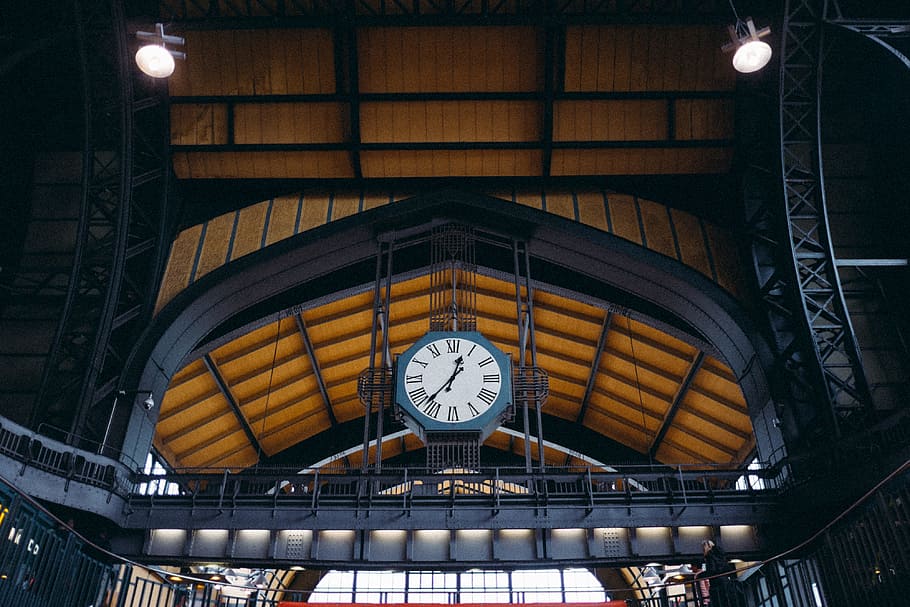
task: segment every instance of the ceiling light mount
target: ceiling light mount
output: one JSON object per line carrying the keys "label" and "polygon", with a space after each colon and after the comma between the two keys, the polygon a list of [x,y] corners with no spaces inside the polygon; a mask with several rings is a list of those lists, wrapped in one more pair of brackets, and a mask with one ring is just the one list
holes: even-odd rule
{"label": "ceiling light mount", "polygon": [[721,48],[725,52],[734,51],[733,65],[736,70],[742,73],[750,73],[760,70],[770,61],[772,54],[771,46],[759,38],[769,35],[771,31],[770,26],[757,30],[751,17],[744,21],[738,19],[735,25],[727,26],[732,40]]}
{"label": "ceiling light mount", "polygon": [[723,52],[734,52],[733,65],[736,70],[742,73],[750,73],[760,70],[770,61],[772,54],[771,46],[760,39],[770,34],[772,30],[768,27],[757,30],[751,17],[741,20],[732,0],[730,0],[730,6],[736,20],[735,24],[727,26],[731,41],[722,47]]}
{"label": "ceiling light mount", "polygon": [[136,38],[146,43],[136,52],[135,58],[137,65],[142,72],[154,78],[165,78],[170,76],[175,68],[175,59],[186,59],[185,53],[167,48],[166,44],[181,46],[185,44],[185,38],[164,34],[164,24],[157,23],[155,32],[136,31]]}

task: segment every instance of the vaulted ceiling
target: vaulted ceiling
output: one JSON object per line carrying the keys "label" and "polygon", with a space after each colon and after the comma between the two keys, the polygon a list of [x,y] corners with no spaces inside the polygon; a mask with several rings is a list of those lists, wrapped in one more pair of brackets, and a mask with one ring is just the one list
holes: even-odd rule
{"label": "vaulted ceiling", "polygon": [[[721,298],[742,295],[734,233],[728,226],[736,149],[737,77],[720,47],[727,38],[727,2],[488,3],[370,2],[161,2],[158,8],[171,33],[186,37],[186,57],[168,83],[172,161],[185,208],[158,306],[163,308],[206,273],[228,272],[231,263],[284,239],[420,193],[446,188],[485,193],[595,228],[659,253],[672,263],[692,266],[728,291]],[[582,283],[558,287],[540,281],[533,291],[539,365],[550,374],[550,395],[543,408],[547,458],[557,465],[616,453],[664,462],[742,463],[754,448],[746,398],[723,355],[698,335],[674,330],[644,314],[619,313]],[[172,465],[243,467],[270,460],[307,466],[357,445],[364,412],[357,395],[357,376],[368,366],[373,305],[370,283],[346,287],[246,321],[218,338],[205,340],[188,353],[163,398],[154,444]],[[478,328],[514,358],[519,350],[514,284],[502,273],[481,270]],[[401,352],[427,329],[429,276],[421,270],[396,276],[390,331],[392,352]],[[486,442],[492,449],[521,454],[524,437],[497,432]],[[421,448],[412,436],[383,451],[385,458]],[[592,437],[591,445],[579,446],[577,436]]]}

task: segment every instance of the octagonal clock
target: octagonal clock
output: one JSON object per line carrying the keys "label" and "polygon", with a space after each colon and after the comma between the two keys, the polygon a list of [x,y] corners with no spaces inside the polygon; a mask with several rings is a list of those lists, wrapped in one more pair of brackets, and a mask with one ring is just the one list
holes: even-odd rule
{"label": "octagonal clock", "polygon": [[512,402],[511,359],[477,331],[430,331],[397,358],[395,401],[403,415],[405,423],[425,442],[427,432],[479,432],[481,441],[501,424],[506,410]]}

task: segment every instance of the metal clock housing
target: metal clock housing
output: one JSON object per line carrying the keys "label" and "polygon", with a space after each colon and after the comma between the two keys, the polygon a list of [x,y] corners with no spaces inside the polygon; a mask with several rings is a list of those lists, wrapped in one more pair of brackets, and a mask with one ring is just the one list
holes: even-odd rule
{"label": "metal clock housing", "polygon": [[512,401],[511,375],[511,359],[478,332],[429,332],[400,356],[397,362],[395,400],[407,423],[423,439],[426,432],[455,431],[478,431],[485,437],[501,423],[503,414]]}

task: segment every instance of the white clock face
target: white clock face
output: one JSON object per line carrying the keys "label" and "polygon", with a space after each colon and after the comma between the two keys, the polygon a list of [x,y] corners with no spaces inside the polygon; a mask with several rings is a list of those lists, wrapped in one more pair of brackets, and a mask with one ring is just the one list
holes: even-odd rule
{"label": "white clock face", "polygon": [[499,364],[486,347],[469,339],[454,337],[437,339],[423,346],[406,361],[404,388],[409,400],[422,414],[439,422],[458,423],[473,419],[488,410],[497,399],[501,390],[503,378]]}

